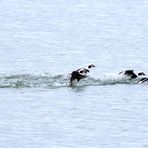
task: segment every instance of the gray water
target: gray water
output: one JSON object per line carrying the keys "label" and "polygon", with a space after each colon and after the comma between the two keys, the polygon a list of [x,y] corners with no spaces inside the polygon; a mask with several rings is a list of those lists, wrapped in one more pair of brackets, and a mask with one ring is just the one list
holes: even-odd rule
{"label": "gray water", "polygon": [[[148,148],[148,102],[147,91],[148,85],[142,84],[137,84],[137,79],[133,81],[127,80],[118,75],[119,72],[126,69],[134,69],[136,72],[143,71],[148,74],[148,56],[147,52],[148,44],[148,1],[144,0],[140,1],[136,0],[122,1],[124,0],[87,0],[83,1],[71,0],[57,0],[53,1],[49,0],[38,0],[34,1],[22,0],[2,0],[0,3],[0,148],[100,148]],[[70,72],[76,69],[87,66],[92,63],[96,65],[87,78],[81,81],[74,87],[69,87],[68,81]]]}

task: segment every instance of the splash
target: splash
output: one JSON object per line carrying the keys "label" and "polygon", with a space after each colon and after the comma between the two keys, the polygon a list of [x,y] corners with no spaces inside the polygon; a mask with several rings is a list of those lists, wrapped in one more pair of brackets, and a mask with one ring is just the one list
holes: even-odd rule
{"label": "splash", "polygon": [[1,75],[0,78],[0,88],[17,88],[32,87],[30,88],[39,87],[50,88],[59,87],[61,86],[62,87],[66,86],[68,81],[68,77],[67,77],[63,75],[58,75],[52,76],[48,74],[37,75],[33,74],[26,74],[22,75]]}
{"label": "splash", "polygon": [[[22,74],[20,75],[0,75],[0,88],[24,88],[28,87],[33,88],[41,87],[42,88],[51,88],[65,87],[69,87],[69,75],[65,74],[57,75],[43,74],[39,75],[35,74]],[[75,85],[78,86],[85,86],[102,85],[106,85],[125,84],[138,84],[136,83],[140,80],[137,79],[131,80],[121,76],[113,74],[107,74],[105,75],[100,75],[97,77],[90,77],[90,76],[86,78],[81,80],[80,82]]]}

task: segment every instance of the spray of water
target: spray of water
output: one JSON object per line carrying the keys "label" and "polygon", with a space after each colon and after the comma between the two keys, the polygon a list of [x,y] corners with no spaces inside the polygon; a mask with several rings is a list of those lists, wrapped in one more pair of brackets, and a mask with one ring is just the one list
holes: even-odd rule
{"label": "spray of water", "polygon": [[[0,75],[0,88],[22,88],[29,87],[34,88],[39,87],[44,88],[48,88],[53,89],[51,88],[65,87],[69,87],[69,75],[67,74],[56,75],[44,74],[36,75],[38,74],[21,74],[19,75]],[[77,86],[82,86],[103,85],[128,84],[137,84],[139,80],[140,79],[136,79],[132,80],[122,76],[115,74],[106,74],[102,75],[99,75],[95,77],[92,77],[90,76],[84,79],[80,80],[80,82],[75,85]]]}

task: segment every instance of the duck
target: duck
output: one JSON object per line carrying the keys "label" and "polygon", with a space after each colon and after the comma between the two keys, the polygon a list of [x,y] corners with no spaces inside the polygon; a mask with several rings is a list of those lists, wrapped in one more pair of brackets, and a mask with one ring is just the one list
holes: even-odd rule
{"label": "duck", "polygon": [[80,68],[71,72],[70,77],[70,82],[69,80],[70,86],[73,86],[82,79],[86,78],[88,75],[88,74],[93,67],[94,69],[95,65],[93,64],[88,65],[86,68]]}

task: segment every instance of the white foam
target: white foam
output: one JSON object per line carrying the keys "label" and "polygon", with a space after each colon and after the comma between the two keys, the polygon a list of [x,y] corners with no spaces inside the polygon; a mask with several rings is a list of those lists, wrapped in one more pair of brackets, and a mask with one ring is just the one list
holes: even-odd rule
{"label": "white foam", "polygon": [[[33,87],[39,87],[48,88],[65,87],[69,87],[70,85],[69,81],[70,77],[70,75],[66,74],[56,75],[52,75],[45,73],[47,74],[34,74],[8,75],[1,75],[0,78],[0,87],[3,88],[8,88],[8,87],[12,88],[16,88]],[[103,85],[120,84],[138,84],[138,83],[142,77],[139,77],[135,79],[129,79],[128,77],[114,73],[109,73],[105,74],[101,74],[85,77],[87,78],[82,79],[74,84],[76,86],[96,85]],[[147,84],[148,82],[146,81],[145,83]]]}

